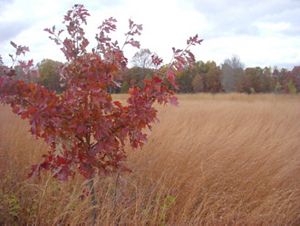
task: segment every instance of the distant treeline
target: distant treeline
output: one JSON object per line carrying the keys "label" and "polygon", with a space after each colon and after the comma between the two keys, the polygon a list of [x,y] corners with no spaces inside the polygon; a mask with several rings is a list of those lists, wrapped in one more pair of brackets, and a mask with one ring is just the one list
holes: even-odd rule
{"label": "distant treeline", "polygon": [[[196,66],[191,69],[188,68],[176,75],[176,81],[178,85],[177,93],[196,93],[201,92],[214,93],[227,92],[256,93],[289,93],[294,94],[300,92],[300,66],[296,66],[291,70],[266,67],[251,67],[245,68],[236,56],[232,58],[225,60],[223,64],[218,65],[213,61],[209,61],[205,62],[201,61],[196,62]],[[45,59],[37,65],[37,68],[39,76],[30,77],[24,76],[22,70],[16,68],[16,78],[39,83],[52,90],[59,92],[63,92],[63,81],[60,77],[59,72],[64,63],[54,61],[49,59]],[[112,88],[110,92],[119,93],[127,93],[130,87],[135,86],[143,87],[143,79],[151,78],[154,73],[151,63],[145,64],[146,61],[139,59],[135,61],[134,66],[125,70],[116,76],[116,81],[121,85],[117,88]],[[162,70],[168,66],[166,65],[160,69]]]}

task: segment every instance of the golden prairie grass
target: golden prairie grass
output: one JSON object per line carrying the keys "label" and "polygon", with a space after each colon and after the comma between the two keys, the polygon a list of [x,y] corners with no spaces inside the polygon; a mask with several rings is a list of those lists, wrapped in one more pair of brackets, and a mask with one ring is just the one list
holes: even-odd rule
{"label": "golden prairie grass", "polygon": [[[240,94],[216,95],[200,95],[180,95],[180,107],[159,107],[159,123],[155,124],[146,144],[142,150],[133,151],[128,148],[129,155],[128,164],[134,173],[96,179],[97,198],[97,224],[102,225],[300,225],[300,96],[264,95],[244,95]],[[47,151],[47,146],[34,138],[28,133],[28,125],[11,113],[8,107],[2,106],[0,112],[0,224],[13,225],[90,225],[92,208],[88,198],[81,199],[82,190],[86,187],[84,180],[78,177],[65,183],[58,182],[45,172],[41,180],[25,178],[31,165],[39,161],[42,154]],[[123,95],[116,98],[124,99]]]}

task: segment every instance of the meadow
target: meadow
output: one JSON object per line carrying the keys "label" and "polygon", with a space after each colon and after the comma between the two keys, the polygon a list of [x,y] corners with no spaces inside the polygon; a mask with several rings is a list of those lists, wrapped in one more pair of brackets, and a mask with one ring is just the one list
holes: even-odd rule
{"label": "meadow", "polygon": [[[96,178],[97,207],[97,225],[300,225],[300,95],[280,95],[206,94],[195,95],[179,95],[179,106],[159,106],[159,122],[154,125],[147,143],[142,150],[132,150],[128,148],[128,165],[134,172]],[[87,186],[85,181],[79,176],[67,182],[60,182],[52,178],[49,173],[43,173],[41,179],[35,178],[27,179],[31,165],[40,162],[42,154],[47,152],[47,145],[31,136],[28,124],[13,114],[7,106],[0,106],[0,225],[90,225],[92,216],[92,208],[89,198],[82,195]],[[116,95],[118,99],[125,99],[125,95]]]}

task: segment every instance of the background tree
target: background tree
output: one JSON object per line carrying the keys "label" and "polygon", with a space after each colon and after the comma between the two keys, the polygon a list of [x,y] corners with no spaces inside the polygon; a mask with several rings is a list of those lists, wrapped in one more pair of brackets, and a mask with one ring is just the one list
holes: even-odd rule
{"label": "background tree", "polygon": [[195,65],[191,70],[192,75],[193,79],[192,80],[192,84],[193,92],[204,92],[205,90],[206,85],[205,82],[205,75],[203,74],[207,73],[208,69],[206,65],[203,61],[197,61]]}
{"label": "background tree", "polygon": [[152,61],[152,57],[150,57],[154,54],[148,49],[140,49],[139,51],[135,53],[132,59],[133,68],[134,67],[139,67],[144,69],[145,68],[153,68],[155,66]]}
{"label": "background tree", "polygon": [[145,78],[149,78],[153,75],[152,69],[154,69],[155,65],[152,61],[152,57],[154,54],[148,49],[141,49],[135,53],[131,61],[133,65],[133,67],[129,69],[126,70],[122,75],[123,84],[121,88],[122,92],[127,92],[129,88],[135,85],[142,87],[143,85],[143,81]]}
{"label": "background tree", "polygon": [[255,67],[250,68],[250,67],[245,69],[244,74],[242,78],[239,82],[239,91],[241,92],[245,92],[249,94],[251,93],[255,93],[262,92],[262,76],[263,70],[259,67]]}
{"label": "background tree", "polygon": [[283,69],[279,70],[276,68],[274,69],[272,74],[273,88],[276,93],[292,93],[290,94],[296,93],[300,91],[300,68],[299,66],[295,66],[291,71],[287,70],[288,69],[282,68]]}
{"label": "background tree", "polygon": [[178,91],[183,93],[202,92],[210,92],[214,93],[218,92],[222,92],[221,79],[220,81],[221,72],[219,68],[214,61],[206,61],[208,62],[198,61],[193,68],[186,68],[182,71],[176,75],[176,82],[179,88]]}
{"label": "background tree", "polygon": [[4,76],[7,72],[6,72],[8,69],[9,68],[5,66],[3,62],[2,56],[0,54],[0,76]]}
{"label": "background tree", "polygon": [[39,78],[39,74],[37,69],[36,68],[32,69],[34,70],[24,71],[22,66],[18,65],[16,65],[13,70],[15,73],[13,79],[17,80],[21,80],[27,83],[34,83],[38,82]]}
{"label": "background tree", "polygon": [[269,92],[273,92],[275,88],[275,84],[273,80],[272,74],[272,70],[271,67],[265,67],[262,69],[262,73],[260,81],[261,83],[261,92],[267,93]]}
{"label": "background tree", "polygon": [[198,92],[203,92],[204,90],[204,85],[203,76],[202,76],[199,74],[198,74],[194,76],[192,83],[193,90],[196,94]]}
{"label": "background tree", "polygon": [[222,92],[221,77],[221,71],[214,61],[208,61],[206,64],[207,69],[208,67],[207,73],[204,74],[205,84],[205,91],[213,93]]}
{"label": "background tree", "polygon": [[281,69],[280,71],[277,67],[275,67],[272,74],[273,83],[275,84],[274,87],[274,92],[278,93],[282,93],[286,92],[285,85],[285,77],[287,76],[287,72],[289,72],[285,69]]}
{"label": "background tree", "polygon": [[178,86],[178,92],[183,93],[189,93],[193,92],[193,88],[192,84],[193,78],[194,77],[192,71],[189,69],[187,68],[182,71],[176,74],[176,83]]}
{"label": "background tree", "polygon": [[234,56],[230,59],[226,59],[222,65],[221,78],[221,80],[222,86],[225,92],[237,92],[238,90],[238,86],[237,88],[240,79],[242,78],[243,74],[243,70],[244,66],[243,63],[241,63],[239,58],[236,56]]}
{"label": "background tree", "polygon": [[297,89],[295,83],[294,84],[293,80],[288,80],[287,87],[289,95],[290,94],[296,94],[297,93]]}
{"label": "background tree", "polygon": [[132,68],[127,69],[122,72],[122,88],[121,88],[123,92],[128,92],[129,88],[132,87],[137,86],[141,88],[143,88],[144,84],[144,79],[151,79],[154,73],[153,69],[147,68],[136,67],[132,67]]}
{"label": "background tree", "polygon": [[290,85],[289,92],[291,93],[295,93],[300,92],[300,66],[295,66],[292,70],[288,72],[287,77],[288,83],[290,84],[289,87]]}
{"label": "background tree", "polygon": [[44,86],[50,90],[58,92],[62,92],[63,90],[62,82],[60,74],[61,69],[63,65],[63,63],[49,59],[44,59],[38,64],[39,78],[39,83]]}

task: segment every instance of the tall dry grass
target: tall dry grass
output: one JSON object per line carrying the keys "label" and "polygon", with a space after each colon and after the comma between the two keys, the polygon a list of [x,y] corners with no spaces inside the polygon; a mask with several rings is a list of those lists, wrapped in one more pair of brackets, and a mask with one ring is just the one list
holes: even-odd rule
{"label": "tall dry grass", "polygon": [[[159,107],[159,123],[155,125],[147,143],[141,151],[130,151],[128,163],[134,173],[97,179],[97,224],[102,225],[300,225],[300,96],[252,95],[231,94],[229,95],[181,95],[179,107]],[[0,116],[0,224],[13,225],[68,225],[91,224],[92,209],[88,198],[81,198],[82,190],[87,186],[80,176],[66,183],[58,182],[45,172],[41,180],[26,178],[30,165],[39,161],[42,153],[47,151],[47,146],[34,138],[27,132],[28,125],[13,115],[7,107],[1,107]]]}

